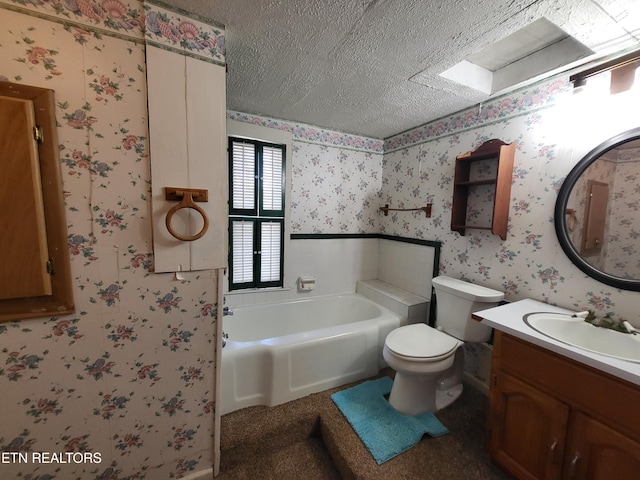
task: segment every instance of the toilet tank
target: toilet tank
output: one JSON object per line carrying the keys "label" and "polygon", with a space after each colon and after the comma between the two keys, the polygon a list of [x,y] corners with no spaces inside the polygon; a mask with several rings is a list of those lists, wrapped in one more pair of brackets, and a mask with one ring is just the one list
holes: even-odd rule
{"label": "toilet tank", "polygon": [[483,342],[489,340],[491,333],[491,328],[476,321],[471,318],[471,313],[497,306],[504,298],[504,293],[475,284],[445,276],[439,276],[432,279],[432,284],[435,290],[437,309],[436,326],[441,328],[445,332],[461,340],[471,342]]}

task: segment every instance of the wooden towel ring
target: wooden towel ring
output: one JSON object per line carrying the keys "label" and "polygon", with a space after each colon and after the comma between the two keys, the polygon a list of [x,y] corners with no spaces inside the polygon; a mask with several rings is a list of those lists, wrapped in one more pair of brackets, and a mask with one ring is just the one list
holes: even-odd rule
{"label": "wooden towel ring", "polygon": [[[198,239],[205,235],[209,226],[209,220],[204,210],[194,202],[198,201],[208,201],[207,190],[184,189],[165,187],[166,194],[165,195],[167,200],[174,200],[181,199],[180,203],[173,206],[167,213],[165,220],[166,227],[170,234],[178,240],[187,241],[193,241]],[[201,230],[197,233],[190,236],[182,235],[175,231],[171,224],[173,215],[182,208],[188,208],[196,210],[203,218],[204,224]],[[194,196],[196,200],[194,201]]]}

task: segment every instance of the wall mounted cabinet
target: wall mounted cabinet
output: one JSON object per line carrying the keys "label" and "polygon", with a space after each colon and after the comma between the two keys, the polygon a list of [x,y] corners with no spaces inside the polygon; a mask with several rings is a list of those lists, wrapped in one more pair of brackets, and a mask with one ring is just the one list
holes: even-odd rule
{"label": "wall mounted cabinet", "polygon": [[[499,139],[493,139],[484,143],[474,151],[467,152],[456,157],[451,225],[451,230],[460,233],[463,237],[468,229],[476,229],[489,230],[494,234],[505,240],[507,235],[511,188],[515,148],[515,143],[507,144]],[[482,210],[487,210],[486,215],[482,215]]]}
{"label": "wall mounted cabinet", "polygon": [[636,407],[640,402],[640,387],[496,330],[490,390],[490,451],[492,460],[518,479],[557,479],[628,480],[637,479],[640,471],[640,414]]}
{"label": "wall mounted cabinet", "polygon": [[0,322],[20,319],[68,314],[74,311],[69,250],[67,239],[67,228],[58,150],[54,95],[53,90],[7,82],[0,82],[0,206],[0,225]]}
{"label": "wall mounted cabinet", "polygon": [[[226,106],[225,67],[161,48],[148,45],[146,49],[152,189],[154,272],[172,272],[226,268],[228,247],[227,234],[227,199]],[[206,233],[194,241],[184,241],[172,236],[166,224],[167,213],[178,203],[167,199],[166,187],[181,189],[207,190],[207,201],[196,204],[203,210],[199,212],[192,208],[182,208],[171,215],[171,224],[176,233],[191,238],[195,232],[203,232],[203,221],[209,221]]]}

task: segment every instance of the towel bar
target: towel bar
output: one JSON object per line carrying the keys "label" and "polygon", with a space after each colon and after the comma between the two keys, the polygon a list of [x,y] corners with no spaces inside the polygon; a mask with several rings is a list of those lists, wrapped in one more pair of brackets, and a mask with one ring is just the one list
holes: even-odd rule
{"label": "towel bar", "polygon": [[428,204],[424,207],[404,209],[391,208],[390,209],[388,204],[387,204],[383,207],[378,208],[385,213],[383,214],[387,216],[389,211],[424,211],[427,218],[431,217],[432,204]]}

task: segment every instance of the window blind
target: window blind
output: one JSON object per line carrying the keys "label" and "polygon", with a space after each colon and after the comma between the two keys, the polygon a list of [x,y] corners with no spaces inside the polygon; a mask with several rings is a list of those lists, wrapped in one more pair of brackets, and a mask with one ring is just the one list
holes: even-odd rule
{"label": "window blind", "polygon": [[282,149],[264,146],[262,160],[262,208],[266,211],[282,211],[283,207],[282,202],[283,177],[282,158]]}
{"label": "window blind", "polygon": [[280,260],[281,244],[282,235],[281,231],[282,223],[273,221],[263,221],[261,224],[260,255],[261,260],[260,277],[260,282],[272,282],[280,280],[281,272],[281,264]]}
{"label": "window blind", "polygon": [[234,283],[246,283],[253,282],[254,242],[254,221],[232,220],[232,230],[231,234],[232,244],[231,248],[232,264],[232,278]]}
{"label": "window blind", "polygon": [[249,143],[234,141],[232,144],[231,166],[232,178],[232,190],[231,194],[232,198],[232,209],[237,210],[246,210],[255,209],[255,199],[256,169],[255,152],[256,148],[253,143]]}

